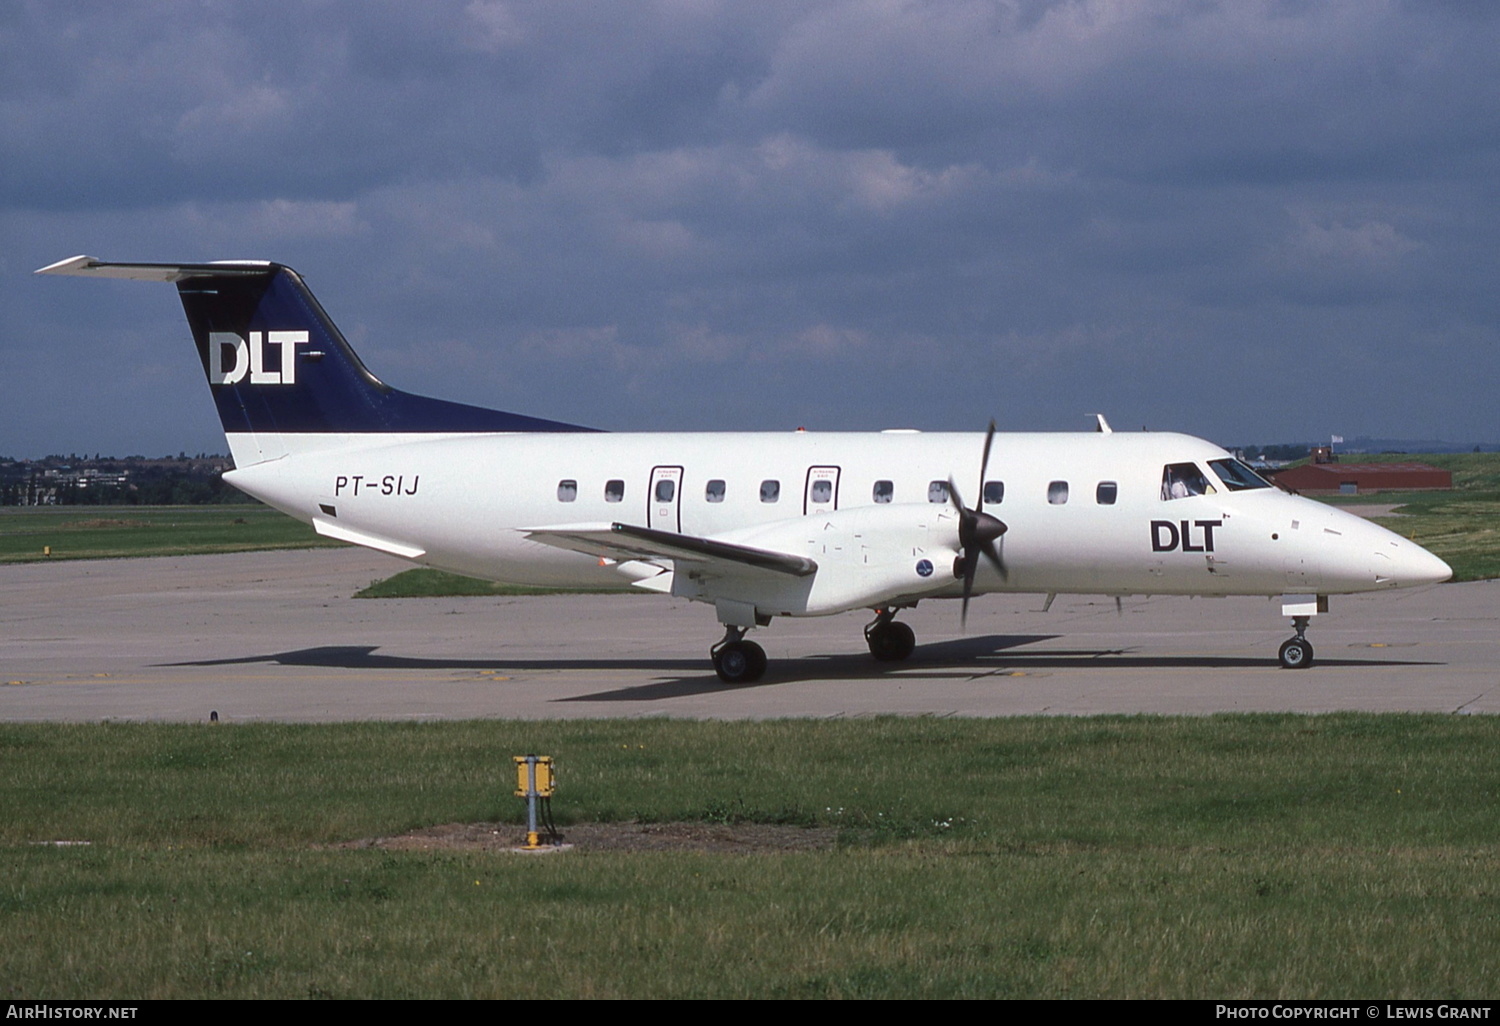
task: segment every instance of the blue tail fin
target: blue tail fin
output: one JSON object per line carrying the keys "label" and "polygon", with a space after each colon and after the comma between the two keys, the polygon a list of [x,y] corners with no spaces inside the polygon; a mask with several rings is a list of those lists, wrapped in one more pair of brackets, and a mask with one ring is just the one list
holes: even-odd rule
{"label": "blue tail fin", "polygon": [[79,256],[39,270],[46,273],[175,282],[226,434],[262,437],[364,433],[573,432],[593,429],[414,395],[387,386],[367,369],[295,271],[276,263],[146,264],[109,263]]}

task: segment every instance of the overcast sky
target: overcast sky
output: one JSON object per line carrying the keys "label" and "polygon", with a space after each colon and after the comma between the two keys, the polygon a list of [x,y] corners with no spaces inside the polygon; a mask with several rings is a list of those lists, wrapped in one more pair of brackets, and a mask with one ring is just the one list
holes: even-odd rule
{"label": "overcast sky", "polygon": [[0,454],[217,452],[226,448],[172,287],[32,276],[33,269],[80,252],[111,260],[274,259],[297,268],[375,373],[407,390],[616,430],[929,428],[1081,431],[1099,410],[1119,429],[1181,430],[1228,444],[1374,435],[1500,442],[1500,4],[1478,0],[1147,0],[836,3],[176,2],[0,2]]}

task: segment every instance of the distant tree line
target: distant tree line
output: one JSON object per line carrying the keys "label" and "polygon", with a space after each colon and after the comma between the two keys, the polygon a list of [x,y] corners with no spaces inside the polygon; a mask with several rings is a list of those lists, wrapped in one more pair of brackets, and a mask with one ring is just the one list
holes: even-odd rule
{"label": "distant tree line", "polygon": [[37,460],[18,460],[0,457],[0,506],[61,505],[203,505],[254,501],[222,480],[223,471],[233,466],[228,457],[200,454],[195,457],[184,455],[154,459],[136,456],[122,458],[54,455]]}

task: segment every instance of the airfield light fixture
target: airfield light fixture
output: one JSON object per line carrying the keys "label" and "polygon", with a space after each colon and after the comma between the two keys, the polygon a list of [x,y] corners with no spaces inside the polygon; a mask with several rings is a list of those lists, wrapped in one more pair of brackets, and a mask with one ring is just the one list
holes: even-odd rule
{"label": "airfield light fixture", "polygon": [[559,837],[551,818],[550,801],[556,787],[556,777],[553,757],[531,754],[513,757],[517,773],[517,786],[514,795],[527,799],[528,829],[524,850],[539,850],[546,846],[541,841],[541,833],[538,828],[540,822],[548,836],[549,843],[555,843]]}

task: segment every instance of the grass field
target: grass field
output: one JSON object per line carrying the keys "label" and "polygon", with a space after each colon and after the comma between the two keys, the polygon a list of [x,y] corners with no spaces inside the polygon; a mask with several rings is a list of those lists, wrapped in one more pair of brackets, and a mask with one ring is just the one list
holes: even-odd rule
{"label": "grass field", "polygon": [[86,559],[175,555],[315,547],[341,544],[318,537],[311,527],[261,504],[160,507],[86,506],[0,508],[0,563],[53,559]]}
{"label": "grass field", "polygon": [[[968,720],[902,719],[705,723],[671,721],[298,725],[0,725],[0,998],[54,997],[1492,997],[1500,951],[1500,720],[1489,717],[1352,715]],[[834,851],[749,855],[588,852],[545,857],[333,848],[337,843],[451,821],[521,820],[508,757],[533,750],[559,758],[558,821],[768,820],[839,828]]]}

